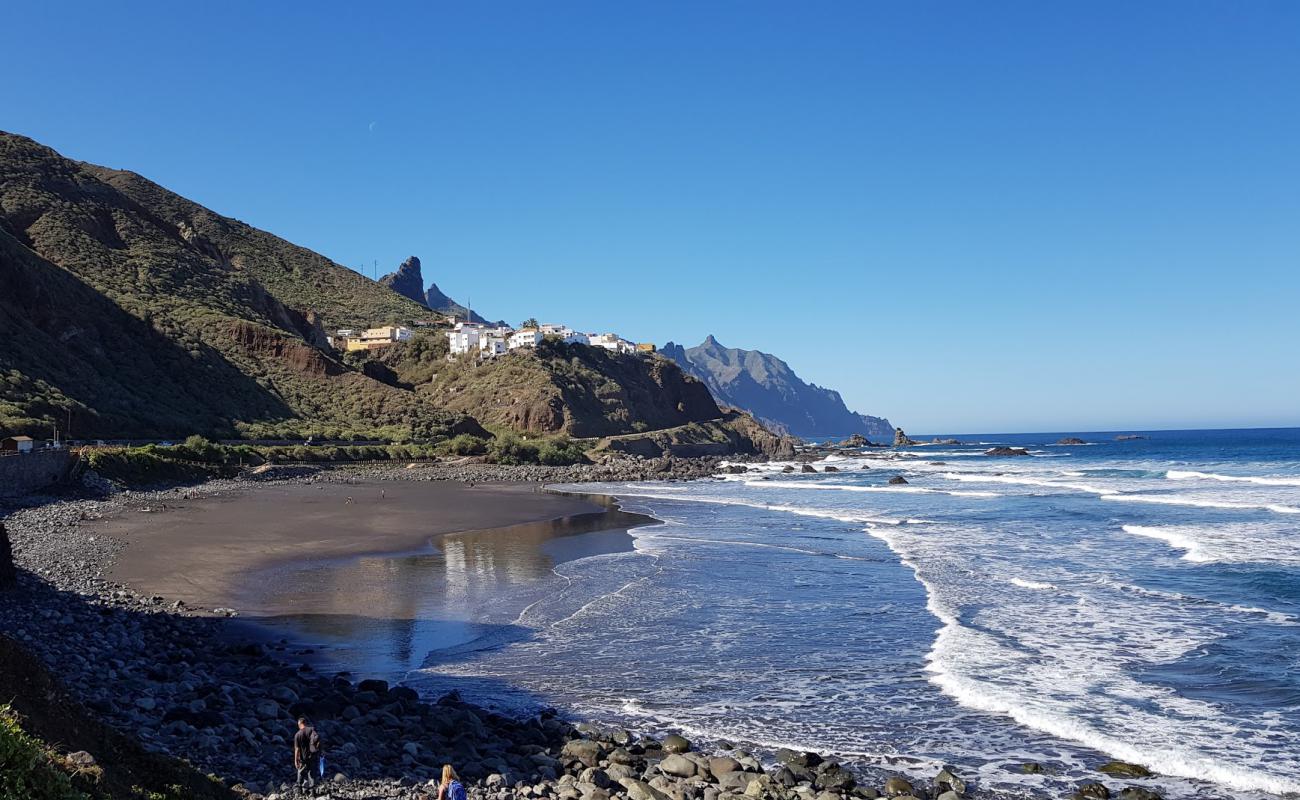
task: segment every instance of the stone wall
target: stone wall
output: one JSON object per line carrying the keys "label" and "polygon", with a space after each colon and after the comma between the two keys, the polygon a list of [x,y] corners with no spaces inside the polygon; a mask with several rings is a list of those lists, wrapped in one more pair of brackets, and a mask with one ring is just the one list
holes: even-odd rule
{"label": "stone wall", "polygon": [[68,479],[77,459],[69,449],[45,449],[23,454],[0,457],[0,497],[12,497],[31,493]]}

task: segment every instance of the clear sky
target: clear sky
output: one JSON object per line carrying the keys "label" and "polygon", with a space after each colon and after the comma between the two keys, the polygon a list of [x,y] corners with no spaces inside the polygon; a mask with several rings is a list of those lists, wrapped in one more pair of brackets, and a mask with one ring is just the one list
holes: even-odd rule
{"label": "clear sky", "polygon": [[190,198],[350,265],[389,271],[411,253],[446,293],[493,318],[554,320],[647,341],[696,344],[705,337],[781,355],[807,380],[840,389],[851,407],[923,432],[1300,425],[1300,2],[820,2],[96,3],[16,3],[7,8],[0,128],[33,137],[72,157],[139,172]]}

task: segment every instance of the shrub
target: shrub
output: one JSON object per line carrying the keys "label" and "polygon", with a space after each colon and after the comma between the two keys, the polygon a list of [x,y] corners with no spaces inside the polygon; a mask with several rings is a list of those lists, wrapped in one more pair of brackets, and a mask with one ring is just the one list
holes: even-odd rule
{"label": "shrub", "polygon": [[443,449],[449,454],[466,456],[471,455],[481,455],[487,452],[487,442],[482,438],[466,434],[461,434],[442,444]]}
{"label": "shrub", "polygon": [[33,800],[88,800],[87,796],[74,788],[68,775],[60,770],[52,753],[45,748],[42,743],[25,732],[10,705],[0,706],[0,798],[29,798]]}
{"label": "shrub", "polygon": [[537,443],[526,441],[512,433],[504,433],[499,435],[488,444],[488,456],[496,463],[510,465],[529,464],[538,463],[539,447]]}
{"label": "shrub", "polygon": [[542,464],[552,466],[565,466],[580,463],[586,460],[584,450],[582,446],[564,437],[543,442],[538,449],[537,460]]}

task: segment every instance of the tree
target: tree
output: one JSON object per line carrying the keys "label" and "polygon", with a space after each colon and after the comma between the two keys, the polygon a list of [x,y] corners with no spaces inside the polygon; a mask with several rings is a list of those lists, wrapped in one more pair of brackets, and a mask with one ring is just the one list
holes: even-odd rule
{"label": "tree", "polygon": [[540,327],[540,326],[536,318],[531,317],[521,322],[521,328],[526,329],[531,328],[535,329]]}

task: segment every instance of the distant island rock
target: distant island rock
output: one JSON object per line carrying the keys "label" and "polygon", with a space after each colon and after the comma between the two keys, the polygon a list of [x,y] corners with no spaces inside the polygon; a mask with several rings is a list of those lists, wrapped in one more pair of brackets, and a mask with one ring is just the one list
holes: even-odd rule
{"label": "distant island rock", "polygon": [[1123,434],[1115,437],[1115,441],[1144,440],[1148,438],[1147,436],[1134,434]]}
{"label": "distant island rock", "polygon": [[901,427],[899,427],[894,429],[893,447],[897,447],[912,446],[918,443],[914,440],[909,438]]}
{"label": "distant island rock", "polygon": [[660,350],[661,354],[677,362],[684,370],[702,380],[720,403],[748,411],[770,428],[810,439],[854,433],[886,440],[892,433],[892,425],[883,418],[856,413],[848,409],[839,392],[802,381],[785,361],[764,352],[723,347],[711,334],[699,346],[687,348],[669,341]]}
{"label": "distant island rock", "polygon": [[1029,456],[1030,454],[1026,448],[1020,447],[997,446],[989,449],[984,454],[990,456]]}
{"label": "distant island rock", "polygon": [[1057,441],[1057,445],[1082,445],[1087,444],[1087,442],[1077,437],[1066,437]]}

